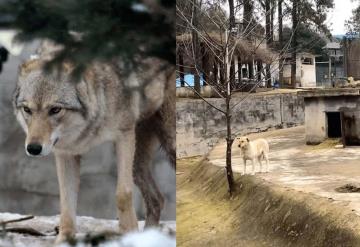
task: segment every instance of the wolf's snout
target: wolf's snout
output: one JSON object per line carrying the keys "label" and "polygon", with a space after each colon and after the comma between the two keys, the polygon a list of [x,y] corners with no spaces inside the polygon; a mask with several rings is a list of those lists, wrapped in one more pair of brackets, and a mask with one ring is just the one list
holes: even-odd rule
{"label": "wolf's snout", "polygon": [[28,144],[27,147],[27,152],[31,155],[32,155],[36,156],[41,154],[42,150],[42,146],[40,144],[36,143],[30,143],[32,144]]}

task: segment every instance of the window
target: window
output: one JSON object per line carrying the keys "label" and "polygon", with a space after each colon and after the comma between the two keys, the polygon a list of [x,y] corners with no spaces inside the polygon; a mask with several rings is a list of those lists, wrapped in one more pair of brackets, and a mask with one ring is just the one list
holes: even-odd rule
{"label": "window", "polygon": [[287,65],[291,65],[292,58],[288,58],[290,57],[284,59],[284,64]]}
{"label": "window", "polygon": [[302,60],[302,64],[309,65],[313,65],[313,59],[309,57],[302,57],[301,62]]}

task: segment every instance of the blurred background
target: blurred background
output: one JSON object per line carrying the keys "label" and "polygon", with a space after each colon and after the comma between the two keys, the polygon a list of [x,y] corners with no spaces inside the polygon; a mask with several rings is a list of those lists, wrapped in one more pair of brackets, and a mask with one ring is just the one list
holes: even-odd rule
{"label": "blurred background", "polygon": [[[20,47],[14,47],[14,53],[20,53],[16,56],[12,55],[0,42],[0,212],[10,212],[23,214],[46,215],[52,215],[59,214],[59,195],[55,164],[53,156],[42,158],[31,158],[26,156],[24,146],[25,134],[14,117],[12,105],[12,94],[16,84],[18,66],[36,52],[40,42],[34,41]],[[113,146],[110,142],[91,151],[83,157],[81,169],[81,181],[78,206],[78,215],[112,219],[116,218],[115,188],[116,184],[116,165]],[[152,170],[156,181],[165,199],[165,207],[162,213],[162,220],[175,220],[176,206],[175,199],[176,195],[175,172],[169,165],[166,156],[159,150],[152,164]],[[138,216],[143,219],[145,211],[141,195],[136,187],[135,203]],[[0,38],[6,34],[0,30]]]}

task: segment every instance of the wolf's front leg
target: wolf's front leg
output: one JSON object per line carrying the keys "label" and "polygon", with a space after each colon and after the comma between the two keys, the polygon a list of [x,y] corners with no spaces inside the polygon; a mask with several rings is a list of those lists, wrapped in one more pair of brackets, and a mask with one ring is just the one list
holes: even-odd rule
{"label": "wolf's front leg", "polygon": [[117,196],[117,202],[119,222],[120,232],[124,233],[138,229],[137,220],[133,203],[133,165],[135,150],[135,130],[131,129],[122,133],[118,140],[116,144],[118,169]]}
{"label": "wolf's front leg", "polygon": [[56,161],[57,173],[59,185],[61,209],[60,221],[59,230],[59,234],[55,242],[59,243],[65,241],[66,239],[74,237],[76,232],[76,213],[78,192],[79,188],[80,168],[80,156],[67,155],[61,154],[55,154]]}

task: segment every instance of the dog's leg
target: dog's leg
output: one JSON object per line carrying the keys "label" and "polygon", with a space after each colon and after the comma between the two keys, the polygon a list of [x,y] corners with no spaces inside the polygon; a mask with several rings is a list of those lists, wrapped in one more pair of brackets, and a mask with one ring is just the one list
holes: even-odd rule
{"label": "dog's leg", "polygon": [[138,124],[136,131],[136,147],[134,165],[134,179],[135,183],[141,191],[145,204],[146,208],[146,220],[145,225],[146,227],[150,226],[159,225],[161,211],[164,205],[164,200],[153,178],[150,165],[157,147],[159,147],[154,131],[150,128],[151,124],[146,121]]}
{"label": "dog's leg", "polygon": [[269,168],[269,163],[268,154],[264,154],[264,155],[266,162],[266,172],[270,171],[268,170]]}
{"label": "dog's leg", "polygon": [[243,159],[244,165],[244,170],[243,168],[244,174],[245,176],[246,174],[246,159]]}
{"label": "dog's leg", "polygon": [[117,193],[117,202],[120,232],[124,233],[138,229],[137,220],[133,203],[133,166],[135,147],[135,131],[136,130],[133,129],[122,132],[116,144],[117,158],[118,172]]}
{"label": "dog's leg", "polygon": [[261,174],[262,170],[262,157],[263,159],[262,155],[258,157],[258,161],[260,165],[260,171],[259,171]]}
{"label": "dog's leg", "polygon": [[59,185],[60,194],[61,210],[59,230],[59,234],[56,240],[57,243],[63,242],[68,238],[74,237],[76,232],[76,215],[77,199],[79,187],[80,167],[80,156],[76,156],[60,154],[55,154],[56,161],[57,173]]}
{"label": "dog's leg", "polygon": [[254,158],[250,161],[252,161],[252,175],[255,175],[255,158]]}

